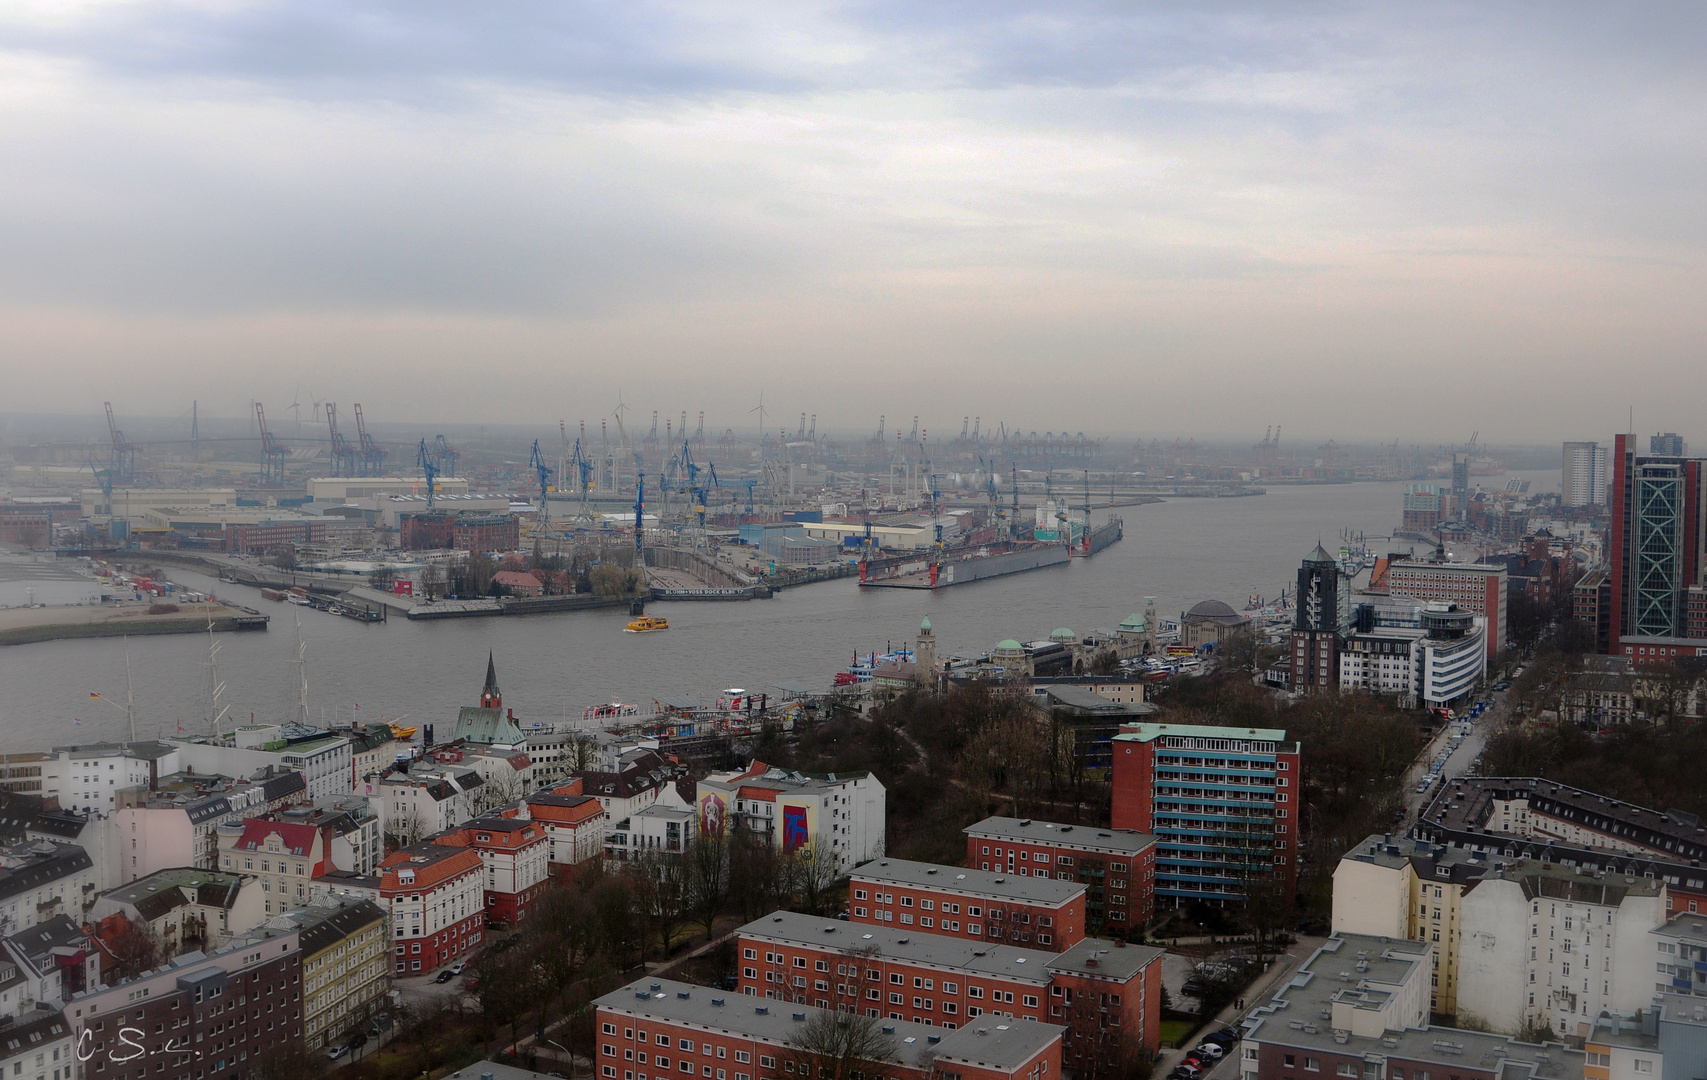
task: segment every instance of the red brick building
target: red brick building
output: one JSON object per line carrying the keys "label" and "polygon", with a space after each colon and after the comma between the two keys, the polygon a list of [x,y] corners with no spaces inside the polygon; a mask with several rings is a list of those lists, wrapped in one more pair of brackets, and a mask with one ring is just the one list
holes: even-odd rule
{"label": "red brick building", "polygon": [[301,545],[324,543],[326,538],[326,523],[322,521],[277,521],[243,525],[225,524],[222,535],[223,552],[237,554],[264,554]]}
{"label": "red brick building", "polygon": [[483,552],[492,551],[513,551],[519,547],[519,522],[514,514],[489,514],[465,513],[457,515],[453,527],[453,546],[455,550]]}
{"label": "red brick building", "polygon": [[[643,979],[596,1000],[597,1076],[602,1080],[667,1080],[694,1075],[722,1080],[776,1080],[797,1074],[798,1034],[822,1015],[817,1007],[776,1005],[685,983]],[[890,1048],[882,1062],[855,1063],[888,1080],[1059,1080],[1063,1066],[1063,1028],[1056,1024],[1006,1019],[980,1023],[955,1031],[903,1021],[886,1022],[880,1030]]]}
{"label": "red brick building", "polygon": [[1300,744],[1287,740],[1285,730],[1147,723],[1125,726],[1113,741],[1112,826],[1155,835],[1155,901],[1158,906],[1184,906],[1199,900],[1218,905],[1243,902],[1247,884],[1254,878],[1271,878],[1288,897],[1296,889],[1300,816],[1302,808]]}
{"label": "red brick building", "polygon": [[1610,463],[1609,608],[1610,652],[1629,658],[1636,667],[1663,667],[1691,657],[1707,654],[1707,630],[1703,623],[1703,598],[1691,590],[1703,586],[1703,565],[1707,560],[1707,529],[1703,529],[1703,504],[1707,499],[1707,478],[1702,459],[1637,454],[1633,435],[1619,434]]}
{"label": "red brick building", "polygon": [[779,911],[738,930],[740,993],[802,1005],[863,1011],[866,1015],[950,1028],[963,1027],[986,1015],[1064,1023],[1097,1042],[1068,1045],[1068,1054],[1090,1047],[1155,1050],[1159,1046],[1162,950],[1090,938],[1060,953],[907,930],[888,925],[858,924]]}
{"label": "red brick building", "polygon": [[431,838],[434,844],[470,849],[478,853],[484,868],[484,909],[488,925],[512,926],[525,918],[529,907],[547,889],[550,844],[544,824],[526,819],[499,816],[479,818]]}
{"label": "red brick building", "polygon": [[381,865],[380,906],[391,914],[394,946],[394,971],[398,974],[425,972],[472,951],[480,943],[485,922],[482,858],[476,850],[427,842],[403,848],[388,856]]}
{"label": "red brick building", "polygon": [[1085,939],[1085,886],[1044,875],[1037,877],[892,859],[876,859],[857,868],[850,873],[851,921],[907,927],[969,939],[1062,950]]}
{"label": "red brick building", "polygon": [[1089,934],[1125,935],[1141,927],[1155,915],[1155,836],[1130,829],[1105,829],[999,816],[987,818],[967,828],[967,865],[983,870],[1077,882],[1085,887],[1085,927]]}

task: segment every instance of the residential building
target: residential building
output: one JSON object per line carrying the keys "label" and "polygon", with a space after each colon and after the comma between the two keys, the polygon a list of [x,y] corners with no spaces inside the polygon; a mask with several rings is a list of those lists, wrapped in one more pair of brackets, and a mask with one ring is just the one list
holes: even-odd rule
{"label": "residential building", "polygon": [[1105,829],[994,815],[963,830],[967,835],[967,865],[1006,873],[1076,882],[1086,887],[1086,931],[1094,936],[1123,936],[1143,926],[1154,915],[1156,836],[1130,829]]}
{"label": "residential building", "polygon": [[169,1064],[175,1077],[202,1072],[210,1080],[236,1080],[253,1075],[258,1065],[302,1044],[303,1026],[301,951],[294,930],[247,936],[206,957],[193,957],[150,973],[74,996],[64,1009],[81,1062],[78,1080],[155,1080]]}
{"label": "residential building", "polygon": [[[649,854],[682,854],[697,835],[697,812],[684,800],[678,798],[670,801],[654,803],[617,823],[606,835],[606,850],[609,857],[620,862]],[[665,793],[672,793],[676,790],[673,785]]]}
{"label": "residential building", "polygon": [[1593,632],[1595,653],[1604,654],[1610,652],[1611,634],[1611,577],[1607,567],[1596,567],[1583,574],[1574,585],[1572,592],[1574,619]]}
{"label": "residential building", "polygon": [[313,879],[331,869],[328,832],[307,821],[276,818],[252,818],[221,825],[218,831],[220,849],[219,866],[223,871],[257,877],[262,892],[264,913],[269,917],[309,906]]}
{"label": "residential building", "polygon": [[677,779],[685,775],[685,771],[652,749],[634,748],[624,751],[616,760],[607,763],[615,767],[581,771],[573,778],[581,783],[580,792],[599,801],[608,827],[663,799],[667,801],[672,797],[665,789],[674,787]]}
{"label": "residential building", "polygon": [[1584,1038],[1602,1011],[1629,1015],[1649,1001],[1654,987],[1654,958],[1648,933],[1665,918],[1665,883],[1632,875],[1618,875],[1541,860],[1501,858],[1465,890],[1460,909],[1465,937],[1458,969],[1457,1021],[1512,1035],[1541,1023],[1571,1040]]}
{"label": "residential building", "polygon": [[853,922],[887,924],[975,940],[1066,950],[1085,938],[1085,887],[1074,882],[975,869],[884,858],[861,864],[850,873],[850,913]]}
{"label": "residential building", "polygon": [[[39,1080],[69,1080],[73,1072],[74,1034],[62,1011],[50,1003],[33,1001],[29,1007],[0,1008],[0,1069],[6,1076]],[[0,959],[0,985],[12,987],[19,982],[18,969],[11,958]]]}
{"label": "residential building", "polygon": [[56,759],[52,753],[32,752],[0,754],[0,790],[41,795],[44,789],[44,775],[51,770]]}
{"label": "residential building", "polygon": [[1416,834],[1434,843],[1454,846],[1490,857],[1542,859],[1619,876],[1630,875],[1664,882],[1668,911],[1707,912],[1707,836],[1696,816],[1678,811],[1655,811],[1540,778],[1465,777],[1452,780],[1420,814]]}
{"label": "residential building", "polygon": [[525,918],[529,907],[548,887],[550,842],[543,824],[519,817],[486,816],[430,838],[436,844],[473,850],[479,855],[483,866],[484,911],[488,925],[511,926]]}
{"label": "residential building", "polygon": [[1334,934],[1427,941],[1432,945],[1429,1008],[1436,1016],[1451,1017],[1457,1013],[1458,966],[1464,935],[1460,905],[1466,888],[1481,877],[1489,863],[1467,851],[1425,841],[1376,835],[1353,847],[1341,859],[1333,875],[1332,930]]}
{"label": "residential building", "polygon": [[379,811],[382,832],[407,844],[452,827],[478,814],[484,807],[483,779],[473,768],[427,762],[414,764],[408,771],[364,779],[364,787]]}
{"label": "residential building", "polygon": [[81,921],[85,917],[95,893],[95,874],[89,855],[80,846],[45,840],[37,840],[0,848],[0,933],[11,935],[62,914]]}
{"label": "residential building", "polygon": [[321,899],[276,920],[271,925],[292,927],[299,936],[302,975],[303,1041],[310,1051],[338,1044],[367,1025],[386,1002],[392,976],[390,922],[384,910],[369,900]]}
{"label": "residential building", "polygon": [[1301,777],[1299,744],[1288,741],[1284,730],[1148,723],[1128,726],[1114,739],[1112,826],[1155,835],[1155,893],[1157,906],[1183,906],[1199,900],[1214,904],[1242,901],[1253,880],[1290,897],[1296,887],[1300,790],[1291,783]]}
{"label": "residential building", "polygon": [[597,800],[589,796],[565,793],[572,789],[579,792],[579,780],[550,791],[536,792],[522,801],[520,815],[539,823],[546,831],[549,862],[554,866],[567,867],[583,864],[598,857],[604,848],[605,824],[603,808]]}
{"label": "residential building", "polygon": [[1707,1004],[1698,999],[1707,999],[1707,919],[1696,913],[1675,913],[1648,933],[1651,950],[1645,946],[1640,947],[1643,953],[1650,953],[1656,961],[1656,975],[1651,992],[1697,999],[1696,1008]]}
{"label": "residential building", "polygon": [[1047,711],[1052,729],[1070,737],[1076,766],[1081,771],[1105,774],[1111,766],[1113,737],[1123,725],[1144,721],[1158,712],[1157,706],[1143,701],[1118,703],[1086,685],[1072,685],[1059,680],[1031,683],[1032,697],[1039,707]]}
{"label": "residential building", "polygon": [[109,919],[118,914],[137,927],[146,925],[161,943],[167,957],[193,950],[211,952],[267,921],[258,877],[196,868],[177,868],[158,872],[98,895],[90,910],[89,921],[110,926]]}
{"label": "residential building", "polygon": [[1689,589],[1707,584],[1707,528],[1704,523],[1703,459],[1636,454],[1633,435],[1617,435],[1613,452],[1609,568],[1610,651],[1631,658],[1637,667],[1669,665],[1683,658],[1707,655],[1707,637],[1693,637],[1689,621]]}
{"label": "residential building", "polygon": [[405,847],[387,856],[380,867],[380,903],[391,915],[394,974],[427,972],[471,951],[482,941],[484,925],[484,866],[478,852],[465,847],[454,847],[427,842]]}
{"label": "residential building", "polygon": [[401,760],[413,758],[414,748],[412,743],[396,738],[392,732],[391,725],[386,723],[373,723],[350,729],[340,729],[340,733],[350,741],[352,772],[348,792],[360,791],[363,779],[392,767]]}
{"label": "residential building", "polygon": [[1503,564],[1457,563],[1410,560],[1397,560],[1389,564],[1387,577],[1389,593],[1394,598],[1454,604],[1460,609],[1482,617],[1486,621],[1484,646],[1490,659],[1505,646],[1507,627],[1508,570]]}
{"label": "residential building", "polygon": [[[795,1071],[801,1033],[823,1013],[814,1006],[776,1006],[698,986],[665,980],[643,979],[595,1000],[598,1076],[603,1080],[636,1080],[651,1073],[656,1078],[715,1069],[717,1080],[777,1080]],[[1053,1080],[1062,1074],[1063,1027],[1054,1024],[1018,1020],[975,1024],[956,1031],[904,1021],[883,1022],[880,1032],[885,1047],[881,1074],[892,1080]]]}
{"label": "residential building", "polygon": [[306,780],[299,771],[264,772],[260,780],[241,782],[216,774],[164,777],[157,784],[162,790],[137,789],[119,793],[119,808],[111,821],[117,841],[117,883],[127,883],[165,869],[181,867],[215,868],[219,866],[219,827],[240,822],[247,816],[261,816],[300,801],[306,794]]}
{"label": "residential building", "polygon": [[991,943],[887,925],[856,924],[780,911],[738,929],[741,993],[789,1002],[862,1011],[868,1015],[945,1027],[962,1027],[985,1015],[1068,1023],[1083,1041],[1076,1049],[1119,1043],[1121,1052],[1154,1051],[1159,1044],[1162,950],[1088,937],[1063,953]]}
{"label": "residential building", "polygon": [[305,795],[309,799],[350,794],[354,752],[349,738],[321,730],[292,734],[297,725],[254,724],[241,726],[222,740],[209,736],[187,740],[173,740],[177,761],[176,768],[207,774],[250,776],[258,770],[299,771],[305,779]]}
{"label": "residential building", "polygon": [[1563,507],[1581,507],[1595,505],[1605,505],[1607,488],[1607,451],[1596,442],[1567,442],[1563,443],[1561,491]]}
{"label": "residential building", "polygon": [[1564,675],[1560,689],[1560,718],[1566,722],[1603,728],[1629,723],[1637,717],[1632,663],[1627,656],[1585,656],[1583,670]]}
{"label": "residential building", "polygon": [[100,980],[99,953],[83,926],[68,915],[60,914],[6,938],[7,947],[21,959],[21,966],[45,980],[56,979],[56,989],[35,994],[38,1002],[63,1001],[98,984]]}
{"label": "residential building", "polygon": [[1319,543],[1302,561],[1297,580],[1297,611],[1289,640],[1290,686],[1292,692],[1302,694],[1336,686],[1339,672],[1338,658],[1342,642],[1351,629],[1351,582],[1333,557]]}
{"label": "residential building", "polygon": [[1504,1035],[1428,1024],[1427,983],[1432,947],[1429,943],[1336,933],[1244,1021],[1238,1061],[1242,1080],[1314,1080],[1318,1077],[1369,1077],[1381,1080],[1544,1080],[1582,1080],[1584,1055],[1560,1042],[1531,1045]]}
{"label": "residential building", "polygon": [[821,776],[774,768],[755,760],[746,770],[711,775],[697,783],[698,827],[704,834],[720,835],[729,827],[746,828],[787,854],[809,846],[816,857],[828,856],[840,874],[863,861],[883,854],[886,825],[886,789],[876,777],[863,771]]}
{"label": "residential building", "polygon": [[140,787],[152,789],[160,776],[178,771],[176,748],[171,744],[155,741],[140,741],[129,743],[98,743],[54,747],[54,762],[44,765],[42,795],[58,798],[61,805],[73,811],[91,811],[110,814],[117,810],[119,791]]}

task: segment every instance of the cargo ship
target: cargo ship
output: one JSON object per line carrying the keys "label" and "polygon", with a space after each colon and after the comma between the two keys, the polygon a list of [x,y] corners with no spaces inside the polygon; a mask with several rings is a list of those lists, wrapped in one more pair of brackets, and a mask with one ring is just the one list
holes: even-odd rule
{"label": "cargo ship", "polygon": [[924,557],[917,561],[893,567],[882,577],[868,577],[862,563],[860,587],[898,588],[930,590],[1064,564],[1072,557],[1065,543],[1033,543],[985,546],[972,551],[949,555]]}

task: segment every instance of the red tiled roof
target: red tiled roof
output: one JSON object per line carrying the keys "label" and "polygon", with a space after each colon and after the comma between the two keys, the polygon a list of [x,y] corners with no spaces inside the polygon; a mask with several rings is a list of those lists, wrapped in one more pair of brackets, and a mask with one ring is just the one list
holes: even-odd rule
{"label": "red tiled roof", "polygon": [[285,848],[295,855],[306,856],[312,852],[318,830],[315,826],[302,823],[293,823],[257,818],[244,819],[244,831],[236,846],[238,850],[255,851],[273,834],[279,835]]}
{"label": "red tiled roof", "polygon": [[[477,851],[464,847],[455,847],[430,842],[413,845],[396,851],[382,862],[382,893],[427,891],[467,873],[479,874],[483,864]],[[399,881],[398,870],[411,869],[415,870],[415,882],[405,885]]]}

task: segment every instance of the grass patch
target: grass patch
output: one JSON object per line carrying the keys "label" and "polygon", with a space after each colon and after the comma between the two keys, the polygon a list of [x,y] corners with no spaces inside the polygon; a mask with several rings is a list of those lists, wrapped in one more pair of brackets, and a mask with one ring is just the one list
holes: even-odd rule
{"label": "grass patch", "polygon": [[1176,1020],[1163,1020],[1160,1024],[1160,1039],[1162,1046],[1170,1048],[1178,1048],[1183,1040],[1189,1036],[1196,1025],[1194,1021]]}

